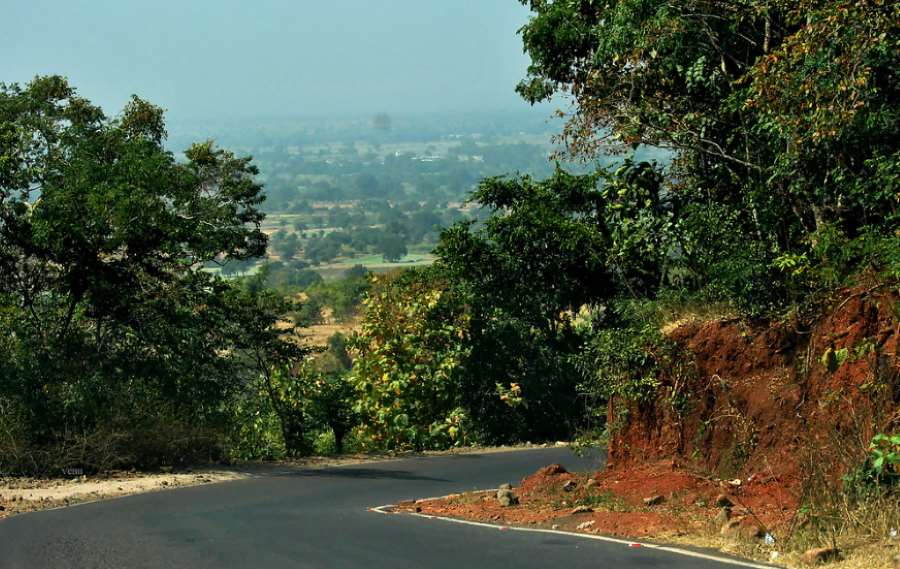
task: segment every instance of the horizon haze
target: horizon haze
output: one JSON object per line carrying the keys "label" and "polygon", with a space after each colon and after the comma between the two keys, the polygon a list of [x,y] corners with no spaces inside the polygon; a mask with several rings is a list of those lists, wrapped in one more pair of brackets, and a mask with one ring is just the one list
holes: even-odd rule
{"label": "horizon haze", "polygon": [[[55,74],[65,75],[82,95],[101,105],[111,115],[117,114],[133,93],[166,109],[169,117],[178,120],[288,116],[321,117],[364,116],[380,112],[403,114],[502,111],[528,111],[529,105],[513,91],[528,66],[517,31],[527,20],[529,11],[517,2],[506,0],[466,0],[426,3],[410,0],[379,3],[351,0],[329,3],[268,0],[252,3],[204,0],[189,3],[161,0],[151,5],[109,0],[81,3],[53,0],[1,1],[9,26],[0,40],[0,82],[25,84],[36,75]],[[549,106],[534,110],[549,116]]]}

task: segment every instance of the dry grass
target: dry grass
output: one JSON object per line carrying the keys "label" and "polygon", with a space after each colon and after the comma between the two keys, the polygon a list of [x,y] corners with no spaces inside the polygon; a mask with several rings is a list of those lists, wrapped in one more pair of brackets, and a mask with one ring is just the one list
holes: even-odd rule
{"label": "dry grass", "polygon": [[731,320],[739,318],[738,312],[731,306],[725,303],[707,303],[691,302],[686,304],[667,306],[663,306],[659,309],[661,322],[660,331],[667,336],[684,325],[698,323],[721,320]]}
{"label": "dry grass", "polygon": [[739,311],[729,303],[693,295],[675,294],[673,295],[663,296],[647,306],[650,311],[649,315],[655,322],[659,323],[660,330],[664,335],[668,335],[684,325],[704,322],[740,319],[741,315]]}
{"label": "dry grass", "polygon": [[[779,545],[770,547],[755,543],[730,541],[711,531],[707,534],[684,534],[666,538],[665,542],[688,547],[715,550],[765,563],[796,569],[809,568],[802,560],[803,550],[786,550]],[[839,544],[846,543],[842,550],[844,556],[842,560],[825,565],[830,569],[894,569],[892,558],[900,552],[900,542],[887,540],[876,543],[868,543],[853,545],[842,540]],[[773,552],[777,553],[777,557],[772,557]]]}
{"label": "dry grass", "polygon": [[806,550],[816,547],[835,546],[841,551],[843,559],[826,565],[835,569],[894,569],[893,558],[900,554],[900,539],[891,537],[891,529],[900,530],[900,500],[896,495],[880,494],[855,503],[847,498],[830,506],[816,509],[801,518],[806,520],[786,535],[776,535],[778,541],[773,545],[767,545],[761,540],[736,541],[723,537],[712,523],[698,524],[704,531],[678,536],[671,540],[678,544],[704,548],[716,549],[739,556],[793,568],[808,567],[801,558]]}
{"label": "dry grass", "polygon": [[349,336],[355,330],[359,328],[359,322],[353,321],[345,323],[323,324],[315,325],[299,329],[298,334],[299,339],[302,344],[312,346],[318,346],[327,345],[328,339],[337,333],[341,333]]}

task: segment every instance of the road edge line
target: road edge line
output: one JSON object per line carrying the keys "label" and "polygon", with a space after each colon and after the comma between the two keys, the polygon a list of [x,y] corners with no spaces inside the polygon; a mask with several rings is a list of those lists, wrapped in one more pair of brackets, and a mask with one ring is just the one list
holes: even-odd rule
{"label": "road edge line", "polygon": [[[549,534],[588,539],[632,547],[638,547],[661,551],[677,555],[707,560],[750,569],[784,569],[778,565],[764,564],[694,551],[674,546],[631,540],[627,540],[601,535],[550,529],[503,525],[468,520],[413,512],[394,512],[390,511],[397,504],[387,504],[380,506],[367,508],[369,511],[385,515],[393,514],[413,516],[426,519],[436,520],[503,531],[512,531]],[[420,499],[424,501],[438,499],[445,497]],[[492,490],[474,491],[477,492],[488,492]]]}

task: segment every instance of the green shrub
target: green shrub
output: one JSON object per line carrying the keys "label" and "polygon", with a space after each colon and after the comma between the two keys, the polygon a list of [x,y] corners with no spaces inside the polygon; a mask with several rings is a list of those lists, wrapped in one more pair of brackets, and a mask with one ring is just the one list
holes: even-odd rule
{"label": "green shrub", "polygon": [[868,448],[868,452],[862,465],[843,477],[845,489],[852,494],[857,493],[864,493],[877,486],[886,487],[896,487],[900,482],[900,434],[889,434],[879,433],[874,436]]}

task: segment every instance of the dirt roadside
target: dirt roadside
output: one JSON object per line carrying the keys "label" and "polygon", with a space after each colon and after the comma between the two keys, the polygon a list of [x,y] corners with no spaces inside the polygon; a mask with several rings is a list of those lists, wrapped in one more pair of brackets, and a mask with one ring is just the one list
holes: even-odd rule
{"label": "dirt roadside", "polygon": [[[567,531],[720,551],[760,562],[789,567],[808,567],[802,552],[786,551],[782,544],[788,534],[804,522],[796,516],[798,501],[787,481],[759,478],[724,480],[710,479],[666,460],[637,467],[602,471],[591,475],[570,473],[557,464],[546,467],[510,487],[513,498],[511,505],[503,506],[495,491],[458,494],[440,498],[404,502],[393,508],[393,512],[422,514],[495,524]],[[893,560],[900,552],[900,541],[886,534],[879,543],[841,544],[841,560],[831,560],[827,566],[837,569],[889,569],[895,567]]]}

